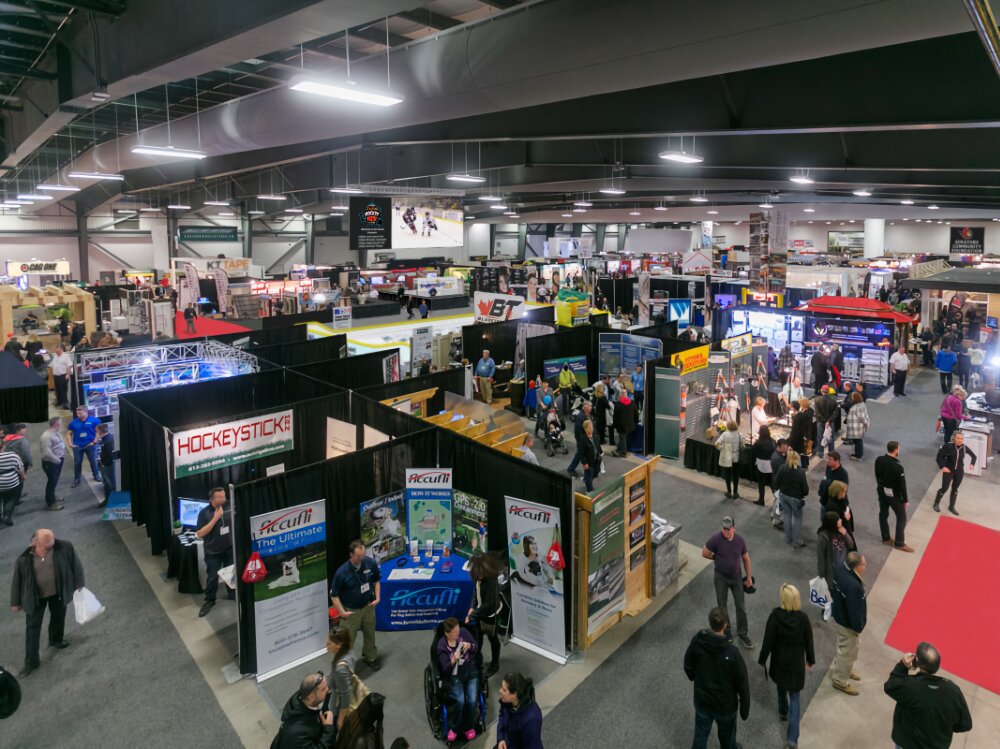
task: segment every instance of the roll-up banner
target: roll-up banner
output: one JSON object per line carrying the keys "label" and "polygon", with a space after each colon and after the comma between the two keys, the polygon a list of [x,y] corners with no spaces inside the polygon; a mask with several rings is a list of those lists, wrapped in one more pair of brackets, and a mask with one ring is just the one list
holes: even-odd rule
{"label": "roll-up banner", "polygon": [[258,682],[269,678],[326,652],[326,642],[329,625],[328,619],[325,502],[321,500],[251,517],[252,551],[260,555],[266,570],[266,578],[253,584],[254,618]]}
{"label": "roll-up banner", "polygon": [[235,421],[220,423],[174,433],[172,445],[175,478],[205,472],[291,450],[294,446],[294,415],[292,410],[286,410]]}
{"label": "roll-up banner", "polygon": [[558,511],[554,508],[506,496],[505,503],[509,567],[511,579],[511,601],[513,621],[512,642],[561,664],[566,663],[565,617],[564,610],[565,603],[562,565],[549,563],[562,558]]}

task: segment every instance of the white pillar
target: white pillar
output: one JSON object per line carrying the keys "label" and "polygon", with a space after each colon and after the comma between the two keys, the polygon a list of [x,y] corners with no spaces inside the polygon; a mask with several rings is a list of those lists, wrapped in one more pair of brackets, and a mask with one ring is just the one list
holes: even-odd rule
{"label": "white pillar", "polygon": [[864,223],[864,255],[865,259],[881,257],[884,253],[885,229],[885,219],[866,219]]}

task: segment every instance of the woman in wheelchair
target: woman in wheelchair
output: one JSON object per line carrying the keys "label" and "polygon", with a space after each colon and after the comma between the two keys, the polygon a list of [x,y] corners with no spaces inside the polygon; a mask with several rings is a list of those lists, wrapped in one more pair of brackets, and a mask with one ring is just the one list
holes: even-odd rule
{"label": "woman in wheelchair", "polygon": [[475,656],[477,649],[476,643],[469,631],[461,627],[457,619],[449,618],[442,623],[442,636],[438,642],[438,661],[442,676],[446,682],[448,694],[456,720],[450,727],[446,738],[449,743],[457,740],[456,727],[468,741],[476,737],[474,724],[478,707],[479,691],[479,667]]}

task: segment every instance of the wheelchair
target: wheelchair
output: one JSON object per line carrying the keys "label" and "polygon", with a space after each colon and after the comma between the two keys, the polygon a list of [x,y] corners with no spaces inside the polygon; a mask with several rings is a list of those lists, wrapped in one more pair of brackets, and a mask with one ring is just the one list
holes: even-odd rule
{"label": "wheelchair", "polygon": [[[443,624],[438,624],[430,648],[430,661],[424,672],[424,690],[426,714],[434,738],[444,742],[450,728],[447,688],[448,683],[440,668],[437,648],[439,640],[444,637]],[[478,713],[474,726],[478,737],[484,732],[486,727],[486,702],[489,696],[489,686],[481,649],[476,649],[476,665],[479,675]],[[460,733],[455,741],[448,743],[449,748],[453,743],[459,745],[466,741]]]}

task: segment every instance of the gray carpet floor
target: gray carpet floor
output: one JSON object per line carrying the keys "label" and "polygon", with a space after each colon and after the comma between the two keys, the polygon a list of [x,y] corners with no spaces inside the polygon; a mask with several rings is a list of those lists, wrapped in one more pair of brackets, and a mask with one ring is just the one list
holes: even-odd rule
{"label": "gray carpet floor", "polygon": [[[547,749],[610,746],[625,742],[632,749],[690,746],[693,735],[692,688],[682,670],[684,653],[694,633],[707,626],[707,613],[715,604],[712,567],[708,567],[546,717],[543,734]],[[746,747],[784,747],[784,723],[778,723],[776,693],[756,662],[765,622],[771,609],[777,605],[779,585],[790,581],[808,596],[808,581],[816,572],[815,530],[819,524],[819,504],[815,492],[822,474],[816,458],[809,476],[812,493],[804,512],[803,537],[808,546],[798,550],[784,544],[782,534],[770,527],[768,511],[746,501],[734,503],[726,499],[721,478],[716,491],[659,473],[654,483],[652,506],[655,513],[682,524],[681,539],[700,547],[717,530],[722,515],[733,514],[738,530],[747,540],[758,592],[746,598],[753,650],[742,650],[750,673],[752,707],[749,720],[738,727],[738,740]],[[924,372],[911,383],[907,396],[885,404],[868,402],[872,426],[866,438],[866,456],[861,464],[847,460],[848,448],[841,450],[851,479],[849,496],[856,519],[856,539],[869,562],[865,580],[872,585],[890,553],[896,553],[880,543],[873,464],[889,439],[899,440],[913,510],[937,474],[934,458],[939,441],[932,432],[942,396],[935,377]],[[801,705],[805,711],[835,654],[835,634],[814,608],[810,611],[816,643],[817,667],[807,677]],[[756,497],[756,489],[745,482],[741,494]],[[862,647],[883,647],[878,643],[863,643]],[[832,736],[824,746],[836,746]]]}
{"label": "gray carpet floor", "polygon": [[59,513],[44,510],[44,481],[37,442],[43,427],[37,424],[30,429],[35,467],[29,471],[22,505],[17,508],[13,527],[0,529],[0,568],[4,576],[0,622],[0,663],[17,674],[23,664],[25,615],[10,611],[10,582],[15,558],[29,546],[32,532],[39,527],[51,528],[57,536],[73,543],[84,566],[87,585],[108,608],[99,618],[83,627],[76,625],[71,606],[67,618],[68,649],[62,651],[46,648],[48,617],[42,631],[41,669],[20,680],[23,693],[20,711],[0,724],[0,746],[22,749],[47,749],[53,747],[152,747],[172,745],[176,740],[219,749],[242,746],[196,665],[110,522],[102,522],[93,491],[85,484],[71,490],[72,464],[65,465],[57,495],[65,498],[65,509]]}

